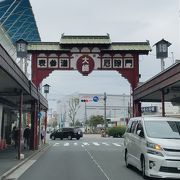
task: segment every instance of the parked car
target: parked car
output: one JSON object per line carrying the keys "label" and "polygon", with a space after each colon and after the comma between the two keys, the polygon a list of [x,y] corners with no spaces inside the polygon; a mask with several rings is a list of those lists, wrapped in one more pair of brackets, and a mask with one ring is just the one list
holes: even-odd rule
{"label": "parked car", "polygon": [[59,129],[51,133],[50,136],[51,139],[54,140],[57,138],[60,138],[62,141],[65,137],[66,138],[70,140],[73,138],[76,138],[78,141],[82,136],[83,138],[83,133],[81,129],[79,128],[63,128]]}
{"label": "parked car", "polygon": [[176,118],[166,117],[136,117],[138,118],[133,118],[129,121],[127,129],[124,136],[125,156],[125,160],[126,166],[133,165],[141,171],[144,178],[148,177],[161,178],[175,178],[180,179],[180,119]]}

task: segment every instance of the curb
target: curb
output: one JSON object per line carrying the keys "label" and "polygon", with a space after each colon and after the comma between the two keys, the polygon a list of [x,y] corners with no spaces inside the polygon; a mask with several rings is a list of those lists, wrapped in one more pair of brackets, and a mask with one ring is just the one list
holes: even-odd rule
{"label": "curb", "polygon": [[6,172],[0,176],[0,180],[6,180],[4,179],[16,170],[25,163],[33,157],[35,156],[42,151],[44,151],[44,152],[50,148],[52,146],[48,144],[46,146],[42,148],[37,150],[36,152],[32,153],[29,157],[25,158],[22,162],[18,163],[17,165],[10,169]]}

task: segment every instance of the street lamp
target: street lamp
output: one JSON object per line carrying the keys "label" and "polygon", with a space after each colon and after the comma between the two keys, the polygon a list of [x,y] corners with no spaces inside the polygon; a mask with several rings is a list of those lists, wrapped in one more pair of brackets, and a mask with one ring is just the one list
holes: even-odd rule
{"label": "street lamp", "polygon": [[49,89],[50,85],[46,84],[42,87],[44,87],[45,98],[47,99],[47,94],[49,93]]}
{"label": "street lamp", "polygon": [[168,48],[171,44],[171,43],[163,39],[159,41],[155,44],[153,45],[156,46],[156,57],[157,59],[161,59],[161,71],[163,71],[165,67],[164,59],[168,57]]}
{"label": "street lamp", "polygon": [[24,70],[26,77],[27,75],[27,64],[28,66],[27,59],[27,48],[28,42],[22,39],[18,39],[20,40],[16,41],[16,48],[17,54],[17,58],[20,58],[20,67],[22,71],[23,69],[23,58],[25,61]]}

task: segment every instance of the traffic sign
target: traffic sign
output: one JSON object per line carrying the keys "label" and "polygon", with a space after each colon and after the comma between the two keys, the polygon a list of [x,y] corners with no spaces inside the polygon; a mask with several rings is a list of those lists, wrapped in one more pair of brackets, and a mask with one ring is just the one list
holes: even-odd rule
{"label": "traffic sign", "polygon": [[94,96],[93,99],[94,102],[98,102],[99,101],[99,97],[98,96]]}

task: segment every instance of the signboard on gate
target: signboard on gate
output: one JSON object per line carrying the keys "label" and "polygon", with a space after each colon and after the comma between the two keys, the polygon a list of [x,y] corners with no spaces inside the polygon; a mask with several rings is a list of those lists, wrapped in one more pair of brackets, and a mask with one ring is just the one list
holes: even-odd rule
{"label": "signboard on gate", "polygon": [[85,75],[85,76],[89,74],[93,71],[94,67],[94,62],[93,58],[87,55],[84,55],[80,57],[79,58],[77,61],[77,69],[81,74]]}

